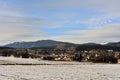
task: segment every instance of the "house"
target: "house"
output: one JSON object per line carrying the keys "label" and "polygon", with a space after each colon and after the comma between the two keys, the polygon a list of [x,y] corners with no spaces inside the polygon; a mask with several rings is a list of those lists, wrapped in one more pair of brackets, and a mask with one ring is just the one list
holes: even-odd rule
{"label": "house", "polygon": [[118,64],[120,64],[120,59],[118,59]]}
{"label": "house", "polygon": [[9,56],[14,58],[14,55],[11,55]]}

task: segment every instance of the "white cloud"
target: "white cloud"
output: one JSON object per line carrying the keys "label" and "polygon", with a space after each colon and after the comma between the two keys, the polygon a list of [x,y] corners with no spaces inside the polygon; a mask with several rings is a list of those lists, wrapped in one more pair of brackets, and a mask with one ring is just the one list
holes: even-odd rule
{"label": "white cloud", "polygon": [[39,30],[32,29],[33,26],[42,25],[40,26],[47,25],[44,20],[39,18],[25,17],[22,13],[17,10],[15,10],[4,0],[3,1],[1,0],[0,3],[1,7],[0,8],[0,45],[4,44],[11,41],[16,41],[27,40],[31,39],[36,35],[46,34],[43,31]]}
{"label": "white cloud", "polygon": [[106,25],[115,24],[117,24],[112,22],[112,21],[114,18],[113,19],[109,16],[95,16],[97,17],[93,17],[85,20],[79,20],[75,22],[78,24],[83,24],[87,26],[89,28],[95,28],[104,27]]}
{"label": "white cloud", "polygon": [[92,42],[103,43],[118,41],[120,40],[120,24],[118,25],[114,25],[106,26],[103,28],[96,29],[92,30],[78,30],[67,32],[66,35],[62,36],[52,37],[50,38],[53,39],[58,40],[71,42],[76,43],[81,43]]}
{"label": "white cloud", "polygon": [[[85,9],[90,11],[91,10],[96,11],[96,14],[99,14],[100,12],[100,15],[90,17],[87,19],[83,21],[79,20],[79,19],[74,22],[80,23],[78,22],[86,24],[88,26],[93,26],[91,27],[96,26],[94,27],[108,25],[110,22],[110,20],[115,18],[120,17],[120,10],[119,6],[120,8],[119,2],[120,4],[120,0],[50,0],[38,1],[30,0],[33,1],[25,4],[27,5],[16,5],[14,9],[19,9],[17,10],[21,9],[23,11],[24,8],[27,12],[28,11],[31,9],[36,9],[40,11],[44,11],[42,12],[49,10],[47,11],[54,9],[58,11],[60,13],[58,14],[55,13],[51,14],[47,14],[50,15],[54,15],[53,18],[62,18],[61,20],[63,21],[56,21],[56,25],[55,23],[47,23],[50,24],[46,26],[63,27],[65,23],[65,21],[70,22],[71,17],[75,17],[75,15],[77,15],[77,17],[81,18],[81,17],[78,17],[80,16],[84,16],[84,17],[82,17],[83,19],[85,17],[85,15],[81,14],[73,14],[75,13],[71,14],[70,12],[66,13],[68,9],[69,10],[76,9],[78,10],[78,13],[80,9]],[[46,22],[41,22],[45,24],[42,25],[46,25]],[[63,10],[63,13],[60,11]],[[90,15],[88,14],[88,16],[92,16]],[[75,12],[76,13],[77,13],[77,11]]]}
{"label": "white cloud", "polygon": [[[85,16],[84,13],[82,14],[77,14],[65,13],[61,14],[61,11],[59,14],[63,17],[61,17],[64,22],[60,21],[59,23],[63,24],[63,26],[65,21],[70,21],[71,17],[73,17],[74,14],[74,16],[76,15],[78,16],[77,20],[74,20],[75,22],[79,24],[80,23],[87,25],[90,29],[91,26],[91,28],[102,27],[105,25],[107,25],[111,23],[112,23],[112,19],[114,19],[120,17],[120,10],[119,6],[120,8],[119,2],[120,4],[120,0],[47,0],[49,1],[45,1],[41,3],[35,3],[35,5],[32,5],[36,8],[45,9],[45,10],[54,9],[58,10],[58,11],[62,9],[67,10],[77,9],[79,11],[76,11],[76,13],[79,12],[80,9],[84,9],[90,11],[95,11],[97,15],[91,16],[93,15],[89,14],[87,15],[91,17],[87,17],[89,18],[83,20],[79,19],[78,19],[79,17],[80,18],[79,16],[82,16],[83,15],[84,17],[82,17],[82,19],[86,17]],[[64,18],[66,18],[67,16],[67,19],[64,20]],[[59,15],[55,17],[60,17]],[[54,13],[53,15],[55,15]],[[65,17],[64,16],[65,14]]]}
{"label": "white cloud", "polygon": [[119,6],[120,0],[48,0],[46,1],[34,3],[32,5],[30,4],[26,5],[26,6],[30,7],[30,5],[33,7],[36,7],[46,9],[55,8],[59,9],[63,8],[61,9],[65,9],[68,8],[66,9],[70,8],[72,9],[73,8],[78,8],[76,9],[84,8],[93,9],[105,11],[109,11],[114,13],[115,12],[120,12],[120,8],[119,10],[120,4]]}

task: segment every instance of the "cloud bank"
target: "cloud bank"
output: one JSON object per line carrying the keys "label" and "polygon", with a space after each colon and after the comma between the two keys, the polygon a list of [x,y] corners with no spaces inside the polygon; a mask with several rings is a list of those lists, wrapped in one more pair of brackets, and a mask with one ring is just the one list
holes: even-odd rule
{"label": "cloud bank", "polygon": [[60,36],[50,38],[52,39],[53,38],[53,39],[58,40],[62,40],[70,42],[79,43],[94,42],[101,43],[105,43],[115,41],[119,41],[120,39],[120,24],[116,25],[112,25],[106,26],[103,28],[88,30],[79,30],[71,31],[67,32],[65,36]]}

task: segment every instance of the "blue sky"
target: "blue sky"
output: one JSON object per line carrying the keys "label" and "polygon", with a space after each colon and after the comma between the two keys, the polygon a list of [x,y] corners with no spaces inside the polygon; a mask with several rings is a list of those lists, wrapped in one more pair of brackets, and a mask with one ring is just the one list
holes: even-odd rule
{"label": "blue sky", "polygon": [[105,43],[113,41],[115,42],[120,40],[120,4],[119,6],[120,0],[0,0],[0,6],[1,4],[0,11],[0,33],[1,31],[0,38],[0,44],[2,45],[13,42],[30,41],[43,40],[49,39],[61,41],[77,43],[85,43],[92,42],[101,43]]}

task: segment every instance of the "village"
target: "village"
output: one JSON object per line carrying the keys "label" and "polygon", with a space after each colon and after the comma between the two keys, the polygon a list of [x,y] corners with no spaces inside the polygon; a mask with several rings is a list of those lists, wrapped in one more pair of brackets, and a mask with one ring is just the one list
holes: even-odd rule
{"label": "village", "polygon": [[0,52],[0,56],[9,57],[27,58],[37,59],[42,60],[59,61],[72,61],[87,62],[102,63],[120,63],[120,51],[109,50],[99,49],[83,50],[85,51],[80,50],[82,51],[75,50],[77,49],[74,47],[69,47],[71,48],[61,49],[1,49]]}

